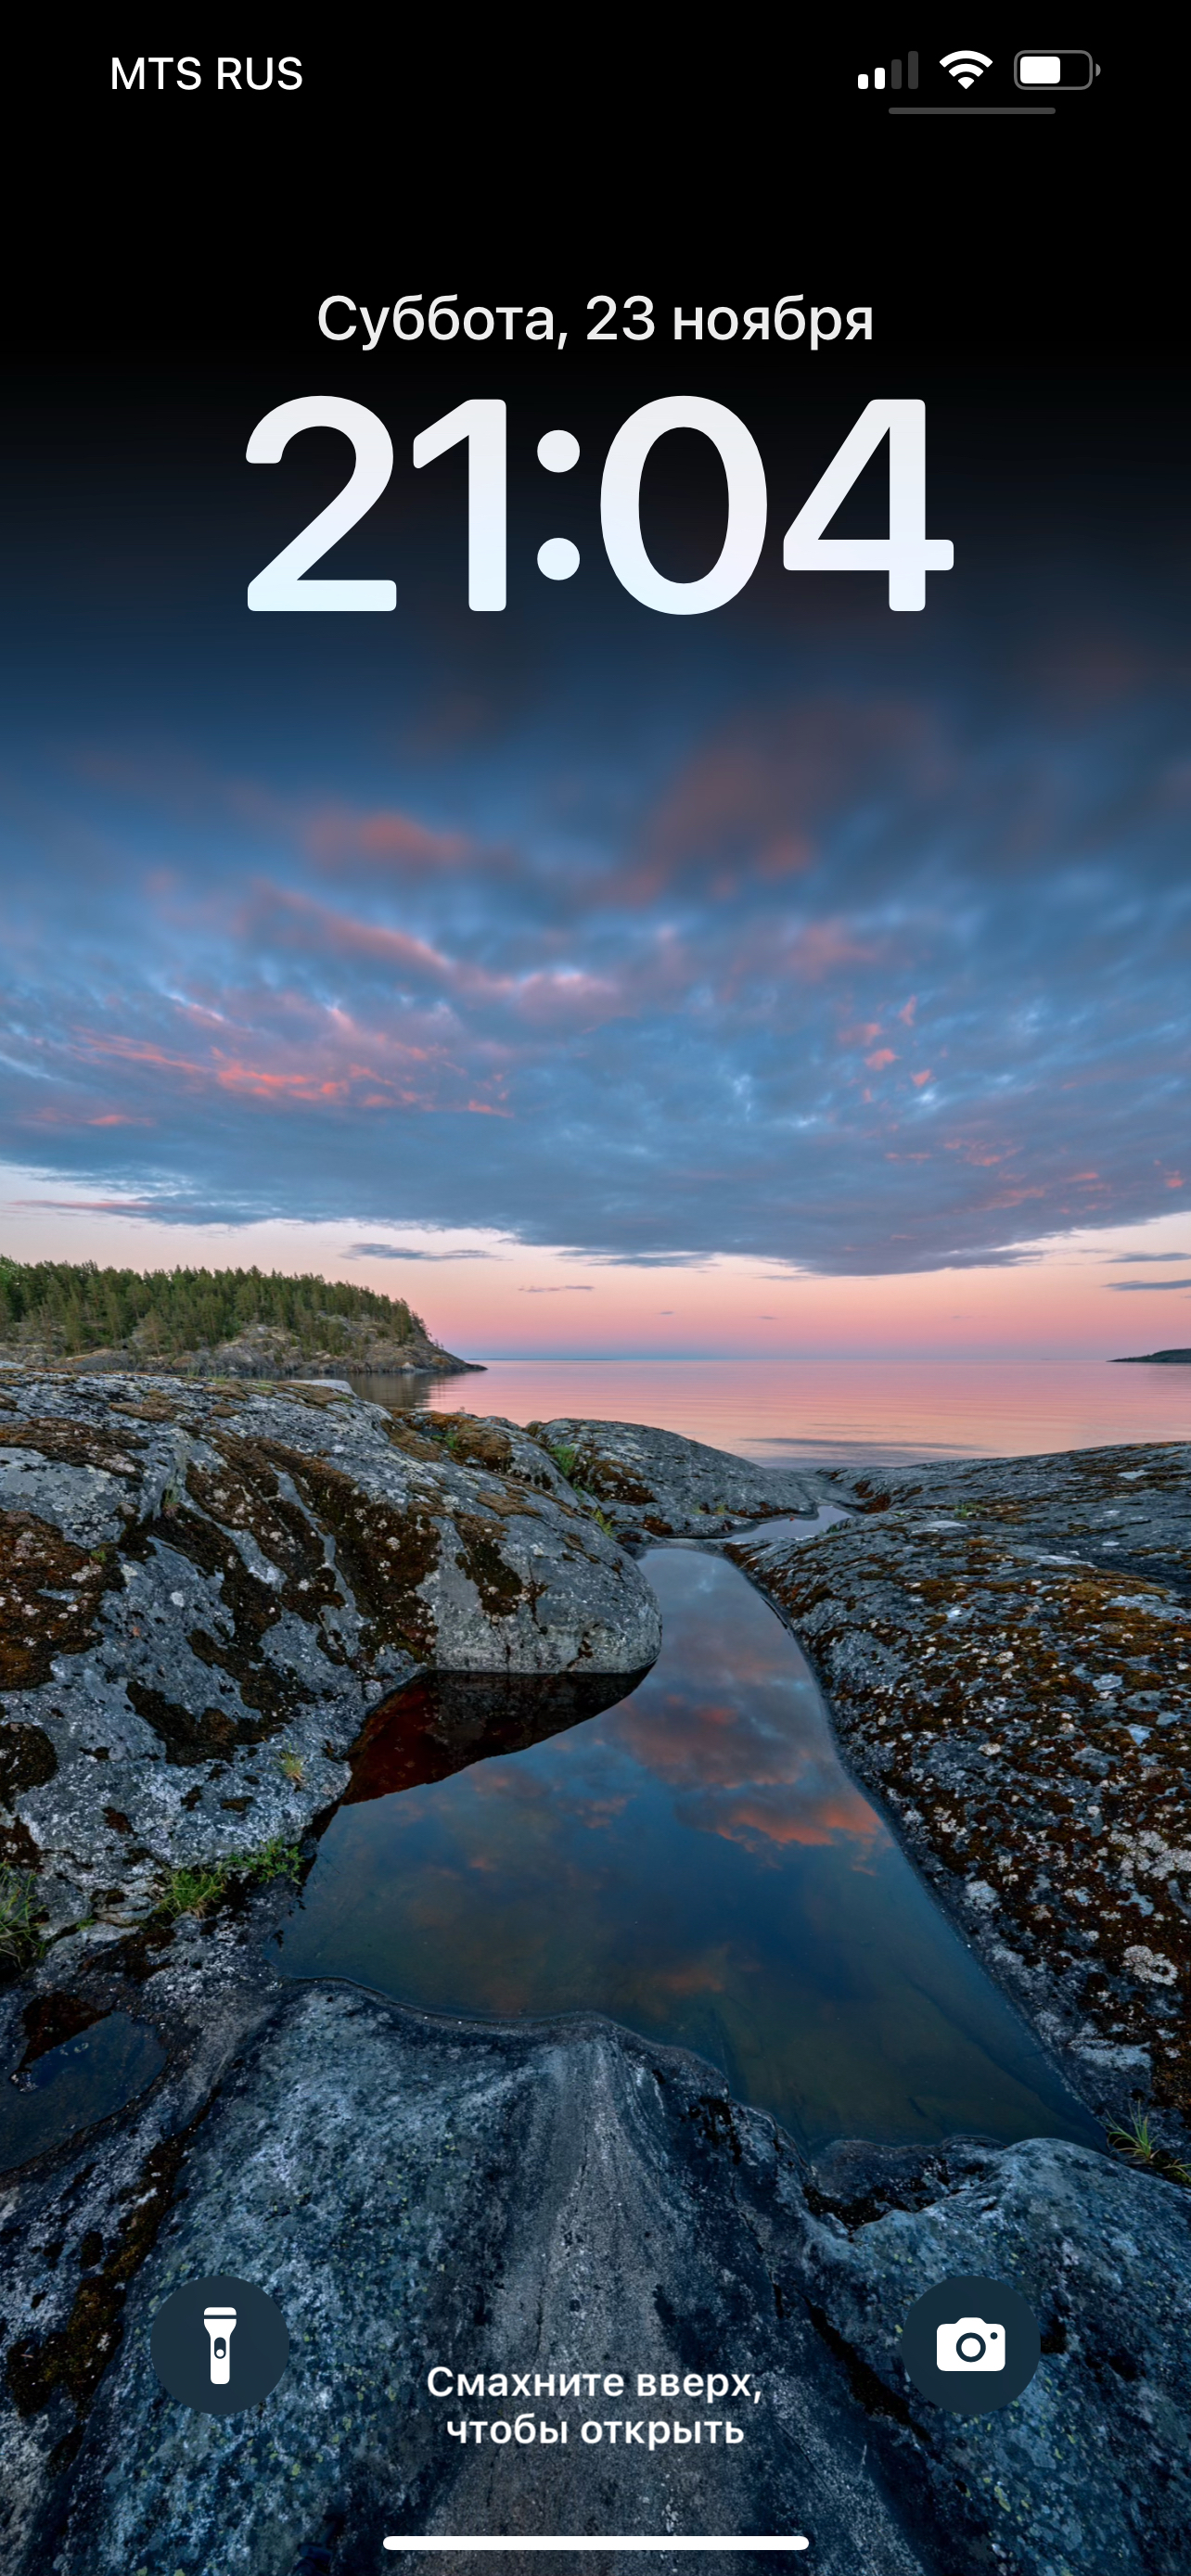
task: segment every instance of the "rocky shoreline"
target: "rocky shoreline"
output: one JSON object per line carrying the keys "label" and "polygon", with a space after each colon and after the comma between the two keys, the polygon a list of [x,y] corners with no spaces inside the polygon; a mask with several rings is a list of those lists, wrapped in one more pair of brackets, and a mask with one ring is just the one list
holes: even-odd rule
{"label": "rocky shoreline", "polygon": [[1146,2116],[1170,2164],[1191,2160],[1191,1583],[1191,1449],[1171,1442],[849,1481],[864,1521],[840,1526],[811,1551],[748,1541],[729,1550],[789,1621],[819,1669],[846,1759],[866,1788],[883,1801],[932,1888],[997,1981],[1008,1988],[1096,2115],[1124,2126]]}
{"label": "rocky shoreline", "polygon": [[[171,1364],[171,1377],[176,1379],[274,1381],[344,1380],[345,1371],[368,1377],[446,1376],[484,1373],[484,1364],[460,1359],[421,1333],[400,1341],[367,1325],[340,1324],[337,1342],[321,1347],[280,1326],[255,1322],[230,1339],[184,1351]],[[145,1354],[120,1344],[65,1357],[44,1345],[26,1343],[18,1349],[0,1345],[0,1379],[52,1373],[70,1378],[153,1373]]]}
{"label": "rocky shoreline", "polygon": [[[0,2181],[6,2295],[0,2329],[2,2524],[13,2575],[168,2576],[213,2565],[270,2576],[356,2576],[388,2530],[803,2530],[826,2576],[953,2576],[957,2565],[1024,2576],[1176,2575],[1191,2514],[1191,2192],[1122,2158],[1052,2141],[891,2151],[844,2142],[811,2161],[700,2062],[595,2020],[512,2026],[435,2021],[332,1982],[287,1987],[270,1961],[317,1829],[368,1754],[368,1719],[410,1675],[528,1677],[617,1696],[657,1651],[658,1613],[636,1553],[662,1539],[729,1547],[818,1659],[847,1761],[887,1809],[946,1907],[1103,2117],[1152,2120],[1171,2174],[1185,2151],[1186,1728],[1191,1705],[1191,1452],[1169,1445],[870,1478],[801,1470],[786,1477],[643,1426],[392,1415],[326,1387],[271,1390],[59,1374],[0,1386],[0,1792],[8,1884],[32,1891],[0,2006],[6,2077],[119,2012],[159,2033],[167,2063],[146,2093]],[[738,2447],[598,2448],[460,2446],[425,2387],[429,2366],[488,2373],[745,2374]],[[292,2364],[263,2415],[193,2418],[164,2398],[147,2360],[150,2317],[176,2281],[220,2268],[271,2289],[290,2323]],[[1022,2400],[986,2418],[946,2418],[917,2397],[898,2360],[899,2322],[919,2288],[964,2270],[1018,2281],[1041,2320],[1044,2361]],[[801,1545],[756,1524],[831,1503],[849,1516]],[[673,2413],[624,2398],[597,2415]]]}

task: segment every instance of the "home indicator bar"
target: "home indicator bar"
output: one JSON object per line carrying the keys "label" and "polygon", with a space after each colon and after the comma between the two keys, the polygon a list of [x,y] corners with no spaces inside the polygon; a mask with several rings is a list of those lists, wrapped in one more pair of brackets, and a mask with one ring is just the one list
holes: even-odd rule
{"label": "home indicator bar", "polygon": [[692,2538],[669,2535],[615,2535],[602,2537],[516,2534],[512,2535],[439,2535],[415,2537],[385,2537],[383,2547],[394,2552],[455,2552],[544,2551],[599,2552],[619,2551],[754,2552],[775,2553],[807,2550],[810,2541],[803,2535],[710,2535]]}

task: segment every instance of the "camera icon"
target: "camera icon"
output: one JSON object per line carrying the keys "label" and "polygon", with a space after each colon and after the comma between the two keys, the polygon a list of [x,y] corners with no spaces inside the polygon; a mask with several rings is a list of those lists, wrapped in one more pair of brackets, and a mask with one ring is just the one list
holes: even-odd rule
{"label": "camera icon", "polygon": [[1003,2371],[1006,2361],[1006,2339],[1004,2327],[974,2317],[963,2317],[952,2323],[939,2324],[936,2331],[936,2365],[939,2371],[949,2372],[993,2373]]}
{"label": "camera icon", "polygon": [[981,2274],[958,2274],[935,2282],[914,2301],[905,2317],[901,2335],[901,2358],[909,2381],[930,2405],[960,2418],[991,2414],[1012,2404],[1030,2383],[1042,2357],[1039,2322],[1015,2284]]}

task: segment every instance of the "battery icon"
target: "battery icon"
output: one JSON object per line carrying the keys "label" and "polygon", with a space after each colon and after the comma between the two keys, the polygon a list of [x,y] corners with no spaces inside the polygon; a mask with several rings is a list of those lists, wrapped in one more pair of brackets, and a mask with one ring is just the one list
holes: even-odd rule
{"label": "battery icon", "polygon": [[1090,88],[1099,68],[1086,48],[1038,50],[1017,52],[1014,68],[1015,83],[1021,89],[1082,90]]}

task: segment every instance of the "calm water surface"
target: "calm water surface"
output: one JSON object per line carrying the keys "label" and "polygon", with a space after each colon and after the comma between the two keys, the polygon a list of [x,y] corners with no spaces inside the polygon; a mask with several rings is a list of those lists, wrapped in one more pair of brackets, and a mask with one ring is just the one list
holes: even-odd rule
{"label": "calm water surface", "polygon": [[480,1376],[438,1380],[356,1379],[359,1390],[390,1404],[501,1414],[518,1422],[568,1415],[646,1422],[770,1463],[892,1463],[936,1458],[1020,1455],[1123,1442],[1191,1438],[1191,1366],[1114,1366],[1104,1362],[654,1361],[497,1360]]}
{"label": "calm water surface", "polygon": [[117,2011],[45,2053],[0,2086],[0,2170],[8,2171],[122,2107],[152,2081],[166,2063],[165,2052],[152,2029]]}
{"label": "calm water surface", "polygon": [[1019,2021],[945,1922],[875,1811],[841,1768],[815,1681],[795,1642],[742,1575],[718,1557],[676,1548],[650,1551],[646,1567],[662,1601],[666,1631],[660,1661],[630,1697],[596,1715],[576,1717],[549,1682],[501,1707],[500,1685],[468,1684],[440,1704],[415,1685],[373,1735],[349,1802],[335,1816],[280,1954],[287,1974],[346,1976],[434,2013],[504,2017],[598,2010],[650,2038],[692,2047],[725,2073],[737,2097],[768,2110],[808,2145],[839,2135],[922,2142],[972,2130],[1003,2140],[1047,2133],[1102,2143]]}

